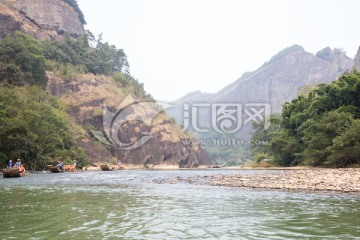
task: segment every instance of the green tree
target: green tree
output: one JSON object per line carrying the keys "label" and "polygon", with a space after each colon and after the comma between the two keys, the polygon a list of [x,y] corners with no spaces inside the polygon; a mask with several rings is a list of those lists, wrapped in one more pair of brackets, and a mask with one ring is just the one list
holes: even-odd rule
{"label": "green tree", "polygon": [[17,31],[14,35],[9,35],[0,41],[0,82],[19,86],[28,84],[29,86],[34,84],[38,85],[45,86],[47,79],[45,71],[45,59],[43,55],[43,50],[37,40],[30,36]]}
{"label": "green tree", "polygon": [[331,155],[331,151],[327,148],[332,145],[334,138],[345,132],[348,127],[351,123],[353,119],[352,116],[346,113],[340,113],[336,111],[331,111],[323,115],[323,116],[320,120],[305,130],[305,134],[303,140],[305,147],[303,154],[304,164],[309,165],[316,166],[325,165],[329,156]]}
{"label": "green tree", "polygon": [[64,41],[53,41],[55,42],[48,41],[43,43],[43,47],[45,51],[45,55],[46,59],[56,61],[65,64],[71,64],[76,66],[83,65],[88,72],[95,74],[105,74],[110,75],[115,72],[121,72],[129,75],[129,64],[126,55],[122,49],[115,48],[117,47],[106,42],[102,42],[101,34],[97,40],[92,33],[88,31],[82,36],[76,39],[74,39],[68,35],[65,34]]}
{"label": "green tree", "polygon": [[[281,121],[281,116],[276,115],[272,115],[271,118],[270,122],[270,126],[266,129],[265,128],[264,123],[259,124],[255,123],[253,125],[254,132],[252,135],[252,139],[251,137],[252,142],[265,142],[270,143],[275,136],[276,136],[279,131],[283,131],[280,125]],[[260,154],[271,155],[271,151],[270,144],[261,144],[259,145],[255,144],[250,146],[251,151],[254,156]]]}
{"label": "green tree", "polygon": [[[271,139],[270,148],[258,149],[253,149],[254,154],[261,153],[269,153],[273,158],[275,164],[282,165],[296,165],[300,164],[318,166],[342,166],[356,162],[355,157],[347,152],[352,148],[357,151],[356,129],[351,125],[360,118],[360,72],[354,70],[353,72],[344,74],[337,80],[330,84],[322,84],[303,93],[291,102],[284,105],[281,119],[278,129],[271,129],[268,131],[256,131],[253,138]],[[345,151],[341,151],[341,146],[348,146]],[[346,136],[353,140],[349,142],[345,141]]]}
{"label": "green tree", "polygon": [[300,146],[296,138],[292,136],[285,131],[281,132],[279,132],[275,135],[271,141],[271,142],[270,146],[274,164],[282,166],[287,166],[296,165],[299,163],[295,161],[296,159],[296,154],[300,152]]}
{"label": "green tree", "polygon": [[360,120],[356,118],[351,124],[351,126],[333,140],[333,144],[326,149],[330,152],[330,155],[325,163],[327,165],[331,166],[342,167],[346,166],[350,164],[356,164],[360,163]]}
{"label": "green tree", "polygon": [[4,117],[0,117],[0,123],[2,127],[0,129],[0,152],[10,158],[15,158],[20,157],[34,169],[44,168],[48,162],[55,158],[61,160],[64,158],[63,151],[69,152],[68,156],[80,159],[84,161],[84,156],[75,148],[73,136],[67,118],[66,109],[62,103],[54,97],[49,95],[41,89],[37,87],[13,87],[9,88],[0,88],[0,102],[7,102],[2,109],[4,113]]}

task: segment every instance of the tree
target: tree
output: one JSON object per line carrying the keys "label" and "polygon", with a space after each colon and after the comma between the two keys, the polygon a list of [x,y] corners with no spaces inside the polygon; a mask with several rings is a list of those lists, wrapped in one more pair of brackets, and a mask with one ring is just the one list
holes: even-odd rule
{"label": "tree", "polygon": [[[0,116],[0,123],[2,127],[0,129],[0,153],[8,158],[16,158],[20,157],[34,169],[43,168],[53,159],[63,160],[70,156],[80,160],[85,161],[82,152],[75,147],[73,136],[67,118],[66,109],[60,101],[54,97],[49,95],[38,87],[13,87],[9,88],[0,88],[0,103],[7,103],[3,105],[0,111],[4,113]],[[64,151],[72,153],[65,156]]]}
{"label": "tree", "polygon": [[71,38],[69,35],[65,35],[64,41],[58,41],[52,42],[48,41],[43,43],[46,59],[56,61],[65,64],[69,64],[77,66],[83,65],[87,71],[96,74],[105,74],[110,75],[115,72],[120,72],[129,75],[129,64],[126,55],[122,49],[115,48],[117,47],[106,42],[102,42],[101,34],[97,40],[92,33],[88,31],[83,36],[76,39]]}
{"label": "tree", "polygon": [[346,113],[340,113],[336,111],[331,111],[323,115],[323,116],[320,120],[305,130],[305,134],[303,140],[305,147],[303,154],[304,163],[307,165],[317,166],[324,165],[331,154],[331,152],[328,147],[332,145],[335,138],[341,134],[346,131],[346,130],[353,120],[352,116]]}
{"label": "tree", "polygon": [[0,82],[10,84],[21,86],[22,85],[37,85],[46,86],[47,78],[45,72],[45,59],[43,55],[43,50],[37,40],[30,36],[18,31],[13,36],[9,35],[0,41]]}
{"label": "tree", "polygon": [[295,161],[296,152],[298,154],[300,150],[300,146],[296,138],[292,136],[285,131],[281,131],[283,132],[278,132],[273,138],[270,145],[271,149],[271,153],[273,157],[273,161],[276,165],[285,166],[297,165],[299,163]]}
{"label": "tree", "polygon": [[342,167],[346,166],[350,164],[356,164],[360,163],[360,119],[352,120],[351,126],[333,140],[333,144],[326,149],[330,152],[330,155],[325,163],[327,165],[331,166]]}
{"label": "tree", "polygon": [[290,103],[284,105],[281,119],[277,129],[270,129],[266,131],[255,131],[253,139],[270,139],[270,147],[253,149],[253,154],[265,153],[270,154],[273,158],[275,164],[282,165],[297,165],[299,164],[317,166],[344,166],[358,162],[356,155],[359,149],[358,143],[359,133],[356,128],[360,115],[360,72],[354,70],[353,72],[342,75],[339,79],[330,84],[321,84],[315,88],[310,89],[300,95]]}
{"label": "tree", "polygon": [[[276,136],[278,132],[282,130],[280,125],[281,121],[281,117],[277,115],[272,115],[271,118],[270,123],[271,123],[268,129],[264,129],[264,123],[259,124],[255,123],[253,125],[254,132],[251,138],[252,142],[265,142],[270,143],[275,136]],[[271,151],[270,144],[263,144],[257,145],[255,144],[250,147],[253,155],[257,155],[260,154],[270,155]]]}

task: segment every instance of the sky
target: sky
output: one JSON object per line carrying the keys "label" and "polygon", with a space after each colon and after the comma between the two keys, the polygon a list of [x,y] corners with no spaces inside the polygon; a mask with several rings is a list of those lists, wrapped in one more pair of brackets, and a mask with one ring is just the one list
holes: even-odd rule
{"label": "sky", "polygon": [[235,81],[245,72],[255,70],[277,53],[287,47],[298,44],[304,47],[306,51],[314,53],[326,47],[341,48],[353,59],[360,45],[360,31],[358,30],[360,22],[360,1],[354,0],[215,0],[78,0],[78,4],[84,13],[87,24],[85,28],[97,35],[102,34],[104,40],[124,50],[128,57],[131,69],[131,74],[145,86],[145,90],[158,100],[165,101],[175,100],[193,91],[216,92]]}

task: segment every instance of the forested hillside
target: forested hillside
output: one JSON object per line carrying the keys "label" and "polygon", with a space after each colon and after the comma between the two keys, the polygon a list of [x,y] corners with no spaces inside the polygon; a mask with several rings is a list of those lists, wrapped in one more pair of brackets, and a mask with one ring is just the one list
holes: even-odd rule
{"label": "forested hillside", "polygon": [[[71,162],[76,159],[83,165],[87,164],[87,158],[82,148],[76,146],[74,141],[83,137],[84,129],[72,118],[66,113],[68,107],[64,102],[45,91],[47,80],[46,70],[52,71],[66,79],[70,79],[77,74],[88,72],[95,74],[111,74],[117,72],[122,76],[122,72],[129,71],[126,56],[122,50],[96,39],[89,33],[80,38],[76,39],[65,37],[65,41],[48,41],[42,42],[19,31],[0,40],[0,104],[0,164],[3,165],[7,160],[20,157],[34,169],[43,167],[50,162],[60,161]],[[122,77],[143,97],[151,97],[146,95],[141,84],[130,77]]]}
{"label": "forested hillside", "polygon": [[283,166],[304,165],[338,167],[342,167],[360,163],[360,72],[354,69],[353,72],[348,72],[343,75],[337,80],[330,84],[322,84],[300,95],[293,101],[284,105],[281,117],[273,117],[272,126],[267,130],[262,130],[262,126],[256,126],[257,130],[253,136],[253,140],[268,140],[270,145],[254,147],[253,151],[257,156],[257,160],[270,159],[274,164]]}

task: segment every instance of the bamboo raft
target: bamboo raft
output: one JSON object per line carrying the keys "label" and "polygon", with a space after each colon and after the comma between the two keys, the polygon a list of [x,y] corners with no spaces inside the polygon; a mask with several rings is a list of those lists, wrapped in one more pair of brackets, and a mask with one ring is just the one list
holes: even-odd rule
{"label": "bamboo raft", "polygon": [[111,169],[109,165],[105,164],[101,165],[100,166],[101,170],[104,171],[113,171],[113,169]]}
{"label": "bamboo raft", "polygon": [[110,166],[107,164],[104,164],[100,165],[101,170],[103,171],[107,171],[120,170],[124,170],[124,167],[122,166],[114,165]]}
{"label": "bamboo raft", "polygon": [[64,168],[61,170],[57,167],[51,166],[53,165],[48,165],[48,170],[53,173],[69,172],[73,172],[82,171],[83,169],[83,167],[79,166],[73,167],[75,166],[70,165],[66,165],[62,167]]}
{"label": "bamboo raft", "polygon": [[3,177],[6,178],[16,178],[23,177],[28,175],[28,173],[24,171],[20,171],[18,168],[15,168],[11,169],[4,169],[3,172]]}
{"label": "bamboo raft", "polygon": [[48,166],[48,170],[53,173],[61,173],[65,171],[59,169],[56,167],[49,165]]}

